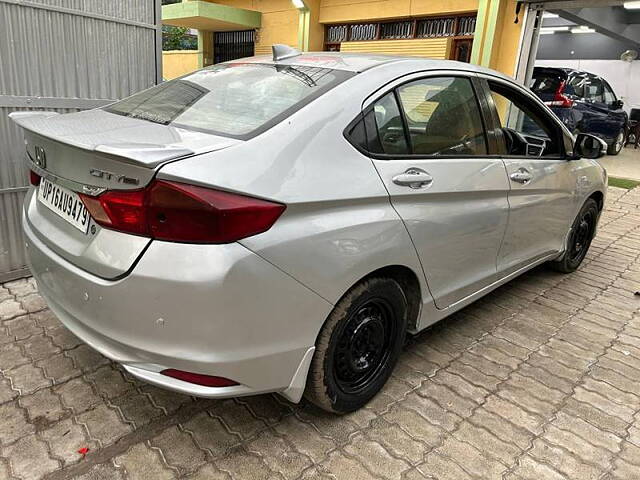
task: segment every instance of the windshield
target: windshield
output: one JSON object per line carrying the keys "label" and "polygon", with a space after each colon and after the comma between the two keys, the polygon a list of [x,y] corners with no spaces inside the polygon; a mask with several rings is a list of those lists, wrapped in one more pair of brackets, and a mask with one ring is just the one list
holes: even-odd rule
{"label": "windshield", "polygon": [[287,117],[304,105],[354,74],[349,72],[315,67],[260,64],[221,64],[204,69],[172,81],[166,82],[105,107],[108,112],[162,124],[238,138],[246,138],[258,134]]}

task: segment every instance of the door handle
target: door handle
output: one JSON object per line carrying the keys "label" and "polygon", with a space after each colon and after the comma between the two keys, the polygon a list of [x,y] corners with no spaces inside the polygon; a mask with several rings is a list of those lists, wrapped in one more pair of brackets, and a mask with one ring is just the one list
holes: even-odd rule
{"label": "door handle", "polygon": [[521,168],[515,172],[511,173],[510,176],[511,180],[523,184],[525,184],[532,180],[532,176],[530,172],[524,168]]}
{"label": "door handle", "polygon": [[409,168],[404,173],[394,176],[392,180],[395,184],[402,186],[407,186],[414,189],[419,189],[427,186],[432,183],[433,179],[426,171],[418,168]]}

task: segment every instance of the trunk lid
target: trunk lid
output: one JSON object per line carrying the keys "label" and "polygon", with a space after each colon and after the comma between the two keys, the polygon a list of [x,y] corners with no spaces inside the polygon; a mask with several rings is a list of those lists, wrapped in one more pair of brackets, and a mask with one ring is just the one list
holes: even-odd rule
{"label": "trunk lid", "polygon": [[[187,130],[110,113],[103,110],[93,110],[71,114],[60,115],[50,112],[22,112],[10,115],[12,119],[25,130],[27,161],[30,168],[46,179],[25,199],[25,221],[32,233],[50,249],[76,266],[102,278],[113,279],[126,274],[150,242],[148,238],[114,231],[101,227],[89,218],[84,232],[60,214],[60,210],[71,212],[78,207],[76,193],[95,195],[107,190],[141,189],[152,180],[158,168],[168,162],[229,147],[242,141],[192,130]],[[48,198],[41,189],[49,187],[50,191]]]}

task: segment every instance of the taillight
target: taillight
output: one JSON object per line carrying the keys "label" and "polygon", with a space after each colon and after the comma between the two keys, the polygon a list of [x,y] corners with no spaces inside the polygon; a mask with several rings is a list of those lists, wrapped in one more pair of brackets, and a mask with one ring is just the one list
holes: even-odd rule
{"label": "taillight", "polygon": [[232,380],[222,377],[213,376],[172,369],[166,369],[160,372],[163,375],[178,379],[189,383],[212,387],[225,387],[238,385],[238,383]]}
{"label": "taillight", "polygon": [[565,108],[570,108],[574,106],[574,102],[568,97],[564,94],[564,90],[566,85],[566,81],[561,81],[559,86],[554,95],[553,101],[549,101],[543,102],[549,106],[555,106]]}
{"label": "taillight", "polygon": [[34,186],[38,186],[39,185],[41,180],[41,176],[32,170],[29,171],[30,175],[30,184]]}
{"label": "taillight", "polygon": [[182,183],[156,180],[143,190],[125,191],[108,191],[96,197],[80,194],[83,202],[97,223],[107,228],[161,240],[190,243],[229,243],[269,230],[285,209],[285,205],[227,192]]}

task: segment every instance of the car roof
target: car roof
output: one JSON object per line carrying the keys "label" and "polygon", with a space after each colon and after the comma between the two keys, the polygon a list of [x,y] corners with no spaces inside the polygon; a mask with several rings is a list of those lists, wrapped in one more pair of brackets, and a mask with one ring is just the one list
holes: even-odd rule
{"label": "car roof", "polygon": [[398,63],[411,62],[413,67],[417,67],[421,70],[460,70],[484,73],[504,78],[513,81],[512,78],[490,69],[471,64],[449,60],[427,59],[429,58],[361,53],[333,52],[307,52],[275,63],[271,55],[264,55],[235,60],[227,63],[253,63],[287,65],[303,67],[304,66],[348,71],[358,73],[383,65]]}
{"label": "car roof", "polygon": [[536,66],[533,71],[559,71],[563,72],[568,75],[574,74],[575,75],[589,75],[594,77],[601,78],[599,75],[589,72],[572,68],[565,67],[545,66]]}

